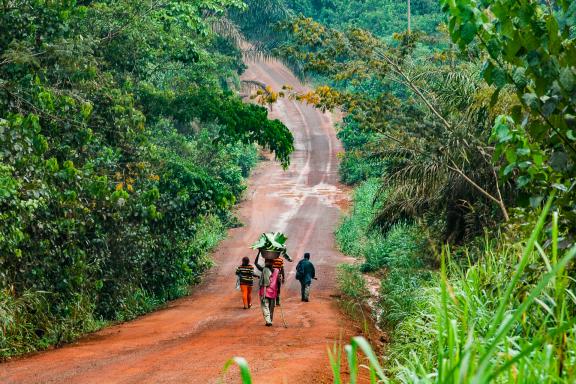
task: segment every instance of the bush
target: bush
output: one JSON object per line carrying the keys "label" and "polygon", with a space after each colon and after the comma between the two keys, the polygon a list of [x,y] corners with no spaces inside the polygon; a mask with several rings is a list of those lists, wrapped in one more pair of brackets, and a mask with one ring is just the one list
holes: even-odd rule
{"label": "bush", "polygon": [[[218,37],[209,25],[233,3],[225,1],[172,1],[169,7],[154,6],[154,11],[142,14],[143,1],[83,2],[42,2],[25,0],[0,12],[0,51],[7,56],[0,66],[0,287],[0,358],[68,341],[107,322],[128,320],[188,291],[188,287],[211,265],[208,253],[225,234],[226,226],[234,222],[231,211],[246,189],[245,180],[257,158],[256,144],[271,149],[285,167],[294,144],[291,133],[279,120],[269,121],[267,108],[244,102],[231,87],[239,83],[238,73],[243,69],[241,50],[231,40]],[[204,15],[205,6],[215,12]]]}
{"label": "bush", "polygon": [[[345,253],[361,259],[362,263],[359,268],[341,269],[341,288],[345,294],[355,296],[348,290],[361,286],[354,281],[360,276],[359,272],[375,272],[381,270],[386,272],[385,278],[381,280],[380,299],[379,304],[383,313],[380,317],[385,324],[392,327],[408,316],[412,314],[420,298],[419,294],[423,286],[429,284],[433,273],[429,271],[430,262],[422,233],[416,225],[398,224],[385,233],[372,224],[381,202],[378,197],[379,184],[377,179],[372,179],[358,186],[354,193],[354,202],[351,214],[343,220],[336,232],[336,236],[339,247]],[[351,274],[358,269],[359,274]]]}
{"label": "bush", "polygon": [[366,130],[362,130],[357,122],[346,116],[343,125],[337,135],[346,150],[341,161],[339,169],[340,181],[348,185],[354,185],[372,178],[376,178],[381,177],[385,170],[386,161],[371,153],[371,147],[374,147],[379,138],[378,134]]}

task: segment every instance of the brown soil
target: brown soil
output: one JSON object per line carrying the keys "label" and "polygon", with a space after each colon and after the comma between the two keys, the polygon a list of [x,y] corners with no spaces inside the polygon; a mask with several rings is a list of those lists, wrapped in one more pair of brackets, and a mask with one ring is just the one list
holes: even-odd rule
{"label": "brown soil", "polygon": [[[342,150],[334,132],[332,116],[284,98],[274,105],[272,116],[280,119],[293,131],[296,147],[289,170],[283,172],[277,162],[267,161],[258,167],[251,179],[246,201],[241,204],[238,214],[246,226],[230,230],[228,239],[223,242],[214,255],[217,264],[190,296],[172,302],[163,309],[130,322],[105,329],[62,348],[0,364],[0,383],[214,383],[221,379],[223,365],[232,356],[243,356],[248,360],[256,383],[331,383],[326,348],[341,339],[347,341],[356,330],[339,311],[334,296],[336,288],[335,265],[348,260],[336,250],[333,234],[341,215],[341,207],[347,207],[348,196],[338,183],[338,152]],[[301,303],[299,295],[299,284],[294,278],[296,262],[286,264],[287,280],[282,293],[282,306],[288,328],[283,328],[281,314],[277,310],[273,327],[266,327],[256,299],[252,310],[243,310],[240,293],[234,289],[235,282],[234,271],[243,256],[255,254],[248,247],[263,231],[284,231],[289,237],[288,244],[290,253],[298,259],[308,250],[316,267],[318,280],[313,282],[310,303]],[[258,80],[279,89],[286,83],[302,88],[296,78],[283,66],[274,62],[252,63],[244,78]],[[233,383],[239,382],[238,369],[232,368],[222,381]]]}

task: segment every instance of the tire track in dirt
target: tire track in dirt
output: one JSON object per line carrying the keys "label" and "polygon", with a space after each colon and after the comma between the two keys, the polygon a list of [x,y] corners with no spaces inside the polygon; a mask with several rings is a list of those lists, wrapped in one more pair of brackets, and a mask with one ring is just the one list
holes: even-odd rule
{"label": "tire track in dirt", "polygon": [[[331,116],[290,100],[282,99],[273,108],[271,116],[282,120],[294,134],[296,147],[289,170],[283,172],[277,163],[269,161],[259,165],[250,180],[249,200],[242,202],[238,214],[246,226],[231,230],[214,255],[217,264],[190,296],[169,303],[165,308],[130,322],[105,329],[62,348],[0,364],[0,383],[215,383],[220,379],[223,365],[231,356],[242,356],[248,359],[256,383],[331,383],[326,347],[351,335],[350,323],[340,314],[332,296],[335,292],[335,265],[349,260],[335,250],[333,232],[339,220],[341,204],[348,199],[338,182],[336,153],[342,149],[335,135]],[[257,304],[250,310],[243,310],[240,295],[234,288],[234,272],[242,256],[255,256],[249,246],[262,231],[282,230],[289,236],[288,247],[294,257],[299,259],[304,251],[310,251],[320,280],[313,282],[311,303],[300,303],[299,283],[293,279],[296,262],[286,264],[287,281],[283,289],[282,302],[288,328],[283,328],[278,310],[274,327],[266,328]],[[250,63],[244,78],[258,80],[278,89],[288,83],[301,90],[305,89],[286,68],[275,62]],[[239,383],[236,369],[224,376],[224,382]]]}

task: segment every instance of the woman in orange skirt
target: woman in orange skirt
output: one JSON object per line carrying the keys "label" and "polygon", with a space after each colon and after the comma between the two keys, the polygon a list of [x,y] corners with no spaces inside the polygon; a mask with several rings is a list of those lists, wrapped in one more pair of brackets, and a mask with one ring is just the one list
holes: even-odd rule
{"label": "woman in orange skirt", "polygon": [[250,265],[250,261],[249,257],[243,257],[242,261],[242,265],[237,268],[236,274],[239,278],[240,282],[240,287],[242,294],[244,309],[247,309],[251,307],[251,296],[254,277],[259,277],[254,274],[254,266]]}

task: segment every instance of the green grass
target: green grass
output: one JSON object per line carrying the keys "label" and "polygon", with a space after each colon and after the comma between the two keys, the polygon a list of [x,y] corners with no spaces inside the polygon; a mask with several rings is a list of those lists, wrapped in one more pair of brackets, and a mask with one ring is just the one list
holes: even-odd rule
{"label": "green grass", "polygon": [[367,248],[372,244],[381,242],[383,239],[383,235],[377,232],[371,230],[371,224],[373,220],[374,213],[380,205],[379,201],[375,200],[379,189],[379,183],[378,179],[370,179],[358,186],[355,190],[353,199],[354,201],[352,211],[349,216],[345,217],[336,232],[336,238],[340,250],[346,254],[359,258],[364,257]]}
{"label": "green grass", "polygon": [[400,382],[443,383],[453,382],[466,383],[514,382],[529,383],[573,383],[576,379],[575,308],[576,300],[566,267],[571,263],[576,253],[576,247],[562,252],[558,247],[557,215],[553,214],[551,246],[545,251],[539,244],[538,239],[544,239],[542,232],[546,222],[548,206],[542,214],[531,236],[523,245],[502,243],[499,247],[486,249],[479,262],[463,270],[452,260],[450,251],[446,249],[443,254],[440,289],[434,292],[433,300],[435,311],[430,313],[428,325],[436,328],[435,359],[431,359],[424,354],[411,356],[398,364]]}
{"label": "green grass", "polygon": [[[395,325],[411,314],[419,299],[421,287],[431,281],[433,275],[428,268],[429,261],[425,247],[425,239],[417,226],[401,223],[394,226],[384,234],[379,228],[372,227],[373,219],[380,206],[384,196],[379,196],[379,181],[375,179],[370,179],[357,187],[354,193],[354,202],[353,209],[349,216],[345,217],[336,232],[337,241],[340,248],[344,253],[357,257],[360,263],[359,270],[363,272],[376,272],[385,273],[386,278],[382,279],[380,293],[380,309],[384,315],[379,316],[388,328]],[[357,302],[357,296],[363,296],[365,287],[358,283],[351,284],[358,279],[363,280],[361,276],[352,281],[351,269],[341,268],[339,272],[341,276],[339,280],[340,288],[348,299]],[[357,294],[352,291],[358,289]]]}
{"label": "green grass", "polygon": [[[453,260],[451,250],[446,247],[442,253],[442,264],[438,284],[424,289],[416,311],[396,327],[396,341],[388,351],[389,355],[385,362],[380,361],[365,340],[357,337],[344,347],[344,354],[337,346],[329,350],[330,367],[336,384],[343,383],[341,359],[346,356],[351,383],[356,383],[359,370],[367,370],[372,383],[503,383],[574,383],[576,379],[576,296],[574,292],[574,279],[570,275],[576,255],[576,246],[563,250],[558,247],[558,217],[555,212],[549,221],[550,202],[543,211],[529,239],[515,244],[503,242],[495,246],[490,242],[477,262],[462,270],[459,262]],[[550,236],[542,232],[546,223],[550,223]],[[549,240],[549,247],[542,247],[541,240]],[[367,365],[358,356],[361,351],[364,355]]]}

